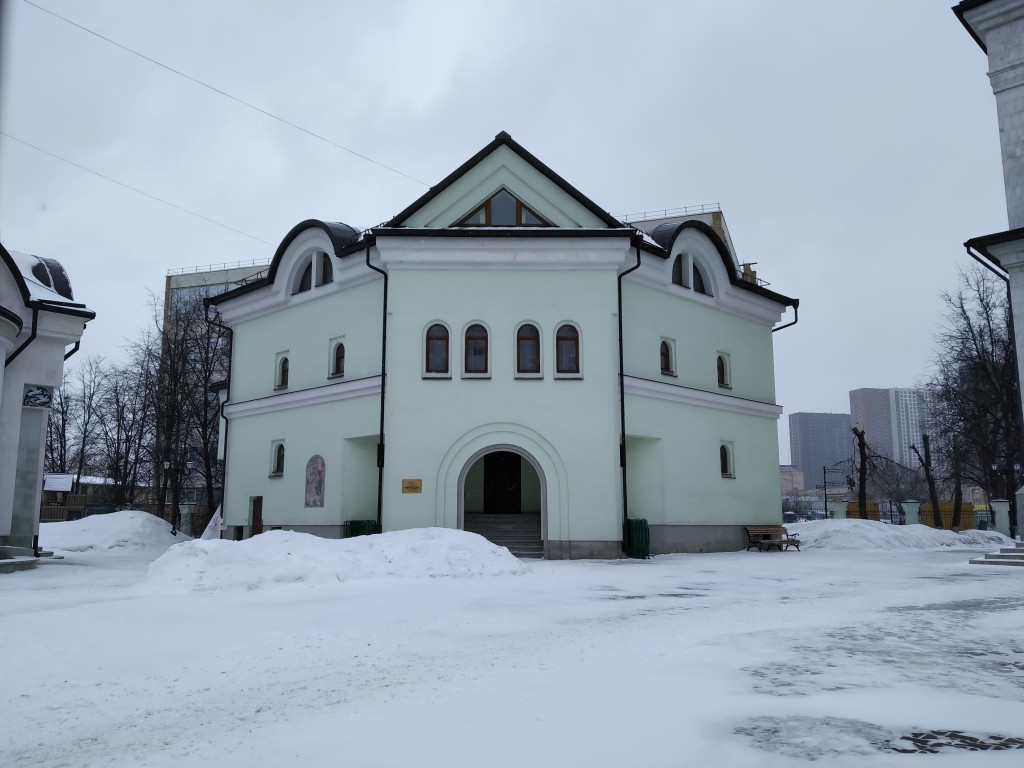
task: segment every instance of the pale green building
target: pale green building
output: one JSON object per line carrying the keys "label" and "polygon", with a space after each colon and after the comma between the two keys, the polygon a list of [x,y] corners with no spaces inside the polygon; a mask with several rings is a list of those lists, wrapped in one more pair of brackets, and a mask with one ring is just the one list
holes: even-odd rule
{"label": "pale green building", "polygon": [[609,215],[504,133],[390,221],[363,233],[343,224],[310,220],[297,225],[283,240],[265,277],[213,299],[222,321],[233,329],[231,377],[223,411],[226,419],[224,523],[229,536],[244,537],[273,526],[339,537],[347,520],[377,520],[383,531],[428,526],[475,530],[519,553],[555,558],[616,557],[622,552],[625,518],[648,520],[653,552],[714,551],[744,548],[743,525],[781,521],[772,335],[787,314],[795,321],[797,301],[767,289],[737,259],[720,211],[688,213],[628,224]]}

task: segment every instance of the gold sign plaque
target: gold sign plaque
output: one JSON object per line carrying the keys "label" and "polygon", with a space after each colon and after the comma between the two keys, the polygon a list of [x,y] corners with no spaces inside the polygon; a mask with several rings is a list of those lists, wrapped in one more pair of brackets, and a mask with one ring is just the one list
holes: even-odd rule
{"label": "gold sign plaque", "polygon": [[402,494],[408,494],[413,493],[417,494],[422,493],[422,479],[402,479]]}

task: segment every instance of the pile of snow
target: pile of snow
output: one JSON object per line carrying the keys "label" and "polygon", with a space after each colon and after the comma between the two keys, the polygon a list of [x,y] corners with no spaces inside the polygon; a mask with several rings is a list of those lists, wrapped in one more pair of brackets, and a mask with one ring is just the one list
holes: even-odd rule
{"label": "pile of snow", "polygon": [[75,521],[41,523],[39,535],[41,548],[77,552],[110,549],[147,549],[157,547],[166,548],[176,542],[184,541],[189,538],[182,533],[172,537],[169,523],[145,511],[127,510],[108,514],[94,515]]}
{"label": "pile of snow", "polygon": [[941,547],[973,547],[993,549],[1012,545],[1012,540],[996,531],[971,530],[958,532],[934,529],[921,524],[904,526],[890,525],[868,520],[854,519],[822,520],[786,525],[787,530],[801,539],[801,548],[839,550],[876,550],[931,549]]}
{"label": "pile of snow", "polygon": [[327,539],[304,533],[276,530],[243,541],[211,540],[193,540],[174,546],[149,566],[146,580],[151,586],[203,590],[255,589],[282,583],[327,583],[392,576],[409,577],[463,577],[525,574],[526,568],[506,548],[497,546],[476,534],[443,528],[423,528],[343,539]]}

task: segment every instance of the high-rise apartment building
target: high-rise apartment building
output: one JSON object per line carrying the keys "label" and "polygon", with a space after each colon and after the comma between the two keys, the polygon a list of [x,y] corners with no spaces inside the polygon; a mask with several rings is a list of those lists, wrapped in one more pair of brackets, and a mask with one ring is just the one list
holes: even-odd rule
{"label": "high-rise apartment building", "polygon": [[802,472],[804,483],[813,488],[815,483],[822,482],[822,467],[831,467],[836,463],[850,458],[852,442],[850,414],[840,413],[795,413],[789,415],[789,422],[791,457],[792,466]]}
{"label": "high-rise apartment building", "polygon": [[911,450],[912,444],[922,449],[922,434],[926,432],[930,397],[926,390],[907,388],[865,388],[850,391],[851,425],[864,430],[868,445],[877,453],[909,467],[917,466],[917,459]]}

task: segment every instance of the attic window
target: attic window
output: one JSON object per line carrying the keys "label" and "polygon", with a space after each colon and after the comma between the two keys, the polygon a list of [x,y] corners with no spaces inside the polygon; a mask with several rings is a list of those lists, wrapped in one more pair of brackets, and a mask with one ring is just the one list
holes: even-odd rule
{"label": "attic window", "polygon": [[455,226],[468,227],[544,227],[552,226],[541,218],[505,189],[501,189],[482,205],[462,220]]}

